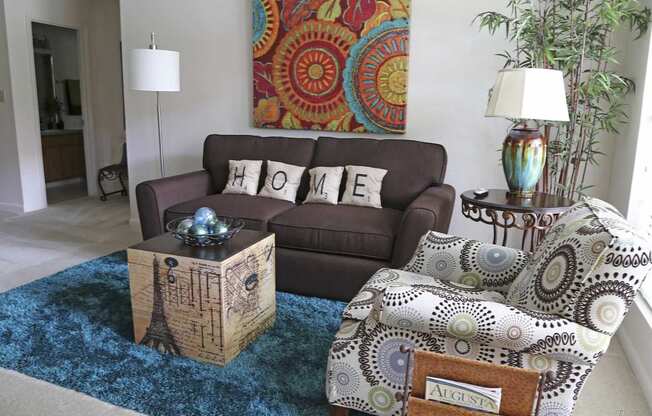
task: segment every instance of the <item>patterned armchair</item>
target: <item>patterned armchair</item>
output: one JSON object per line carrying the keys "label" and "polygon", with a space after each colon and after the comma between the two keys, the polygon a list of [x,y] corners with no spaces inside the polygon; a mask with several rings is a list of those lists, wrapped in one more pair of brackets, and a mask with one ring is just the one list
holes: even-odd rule
{"label": "patterned armchair", "polygon": [[637,233],[612,206],[598,200],[592,199],[576,204],[561,217],[532,256],[525,252],[431,232],[423,236],[412,259],[402,270],[382,269],[373,276],[346,308],[343,322],[330,351],[326,390],[330,404],[378,415],[399,415],[401,403],[394,396],[402,388],[405,372],[405,357],[399,350],[400,345],[482,361],[555,373],[546,383],[541,412],[543,416],[570,416],[583,385],[627,313],[645,277],[651,269],[652,246],[647,238]]}

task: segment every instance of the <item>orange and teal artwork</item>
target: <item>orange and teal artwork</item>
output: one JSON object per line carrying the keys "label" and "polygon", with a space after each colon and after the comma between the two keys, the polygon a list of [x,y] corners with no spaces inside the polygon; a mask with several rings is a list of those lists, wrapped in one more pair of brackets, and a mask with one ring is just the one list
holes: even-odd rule
{"label": "orange and teal artwork", "polygon": [[410,0],[253,0],[254,124],[259,128],[314,130],[387,134],[400,134],[406,132],[408,84]]}

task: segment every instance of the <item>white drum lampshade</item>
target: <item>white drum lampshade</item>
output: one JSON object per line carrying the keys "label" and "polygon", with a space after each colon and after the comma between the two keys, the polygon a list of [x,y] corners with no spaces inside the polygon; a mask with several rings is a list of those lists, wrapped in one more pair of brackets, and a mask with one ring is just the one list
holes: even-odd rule
{"label": "white drum lampshade", "polygon": [[130,85],[130,89],[138,91],[175,92],[180,91],[180,52],[155,49],[135,49],[130,51],[129,77]]}
{"label": "white drum lampshade", "polygon": [[500,71],[491,95],[486,114],[487,117],[502,117],[510,119],[552,121],[565,122],[569,121],[569,115],[563,73],[556,70],[532,68],[523,68],[521,69],[509,69]]}

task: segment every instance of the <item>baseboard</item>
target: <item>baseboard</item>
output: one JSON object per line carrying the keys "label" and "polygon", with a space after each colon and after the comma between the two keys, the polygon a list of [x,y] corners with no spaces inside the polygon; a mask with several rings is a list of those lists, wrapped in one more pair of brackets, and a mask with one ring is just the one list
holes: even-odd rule
{"label": "baseboard", "polygon": [[48,189],[60,187],[68,185],[77,184],[82,184],[84,180],[85,179],[80,177],[78,178],[74,178],[63,180],[51,182],[46,183],[46,188]]}
{"label": "baseboard", "polygon": [[23,205],[10,203],[6,203],[0,202],[0,211],[3,211],[17,214],[21,214],[25,213]]}
{"label": "baseboard", "polygon": [[652,355],[649,348],[652,343],[652,310],[645,300],[639,297],[632,306],[631,311],[623,323],[619,332],[618,336],[627,358],[648,403],[648,407],[652,410]]}

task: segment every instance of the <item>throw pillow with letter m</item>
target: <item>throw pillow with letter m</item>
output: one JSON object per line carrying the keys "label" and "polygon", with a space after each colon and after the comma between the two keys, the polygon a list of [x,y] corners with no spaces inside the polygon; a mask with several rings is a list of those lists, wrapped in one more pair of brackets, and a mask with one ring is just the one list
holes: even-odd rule
{"label": "throw pillow with letter m", "polygon": [[360,166],[346,166],[347,180],[345,192],[342,198],[342,204],[353,205],[377,208],[382,208],[381,197],[382,182],[388,171],[383,169]]}
{"label": "throw pillow with letter m", "polygon": [[337,205],[339,197],[340,187],[344,169],[343,167],[315,167],[309,171],[310,177],[310,190],[306,198],[305,203],[316,203]]}

